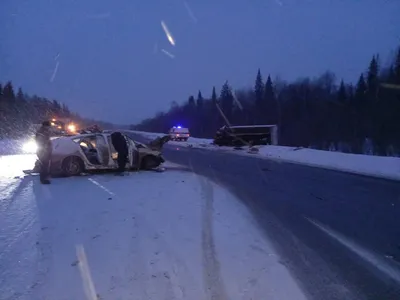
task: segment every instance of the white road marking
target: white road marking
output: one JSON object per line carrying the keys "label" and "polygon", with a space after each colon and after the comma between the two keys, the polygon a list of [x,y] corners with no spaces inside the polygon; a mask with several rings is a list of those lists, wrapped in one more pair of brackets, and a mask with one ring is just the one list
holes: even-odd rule
{"label": "white road marking", "polygon": [[304,216],[305,219],[325,233],[352,251],[371,264],[376,268],[394,280],[400,283],[400,269],[396,267],[391,263],[389,261],[384,259],[379,255],[370,250],[368,250],[359,245],[343,235],[323,225],[316,221]]}
{"label": "white road marking", "polygon": [[105,187],[95,180],[91,178],[87,179],[95,185],[102,189],[109,194],[113,196],[115,196],[115,193],[114,193]]}
{"label": "white road marking", "polygon": [[90,271],[83,245],[77,245],[76,248],[76,252],[79,262],[79,264],[78,264],[82,278],[84,288],[86,296],[88,300],[97,300],[98,298],[90,272]]}

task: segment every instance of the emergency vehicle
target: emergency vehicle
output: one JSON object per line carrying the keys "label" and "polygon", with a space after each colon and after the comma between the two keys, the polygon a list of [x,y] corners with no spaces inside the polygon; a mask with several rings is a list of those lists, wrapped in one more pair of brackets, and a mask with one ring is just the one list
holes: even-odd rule
{"label": "emergency vehicle", "polygon": [[169,135],[171,140],[180,141],[187,141],[190,136],[189,130],[190,129],[179,126],[173,126],[169,131]]}

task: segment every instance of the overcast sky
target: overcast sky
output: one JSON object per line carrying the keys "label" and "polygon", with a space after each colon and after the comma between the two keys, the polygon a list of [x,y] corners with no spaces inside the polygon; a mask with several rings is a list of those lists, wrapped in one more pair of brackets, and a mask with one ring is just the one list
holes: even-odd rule
{"label": "overcast sky", "polygon": [[[211,93],[213,84],[219,89],[226,79],[236,88],[252,85],[258,68],[264,73],[290,80],[303,76],[315,76],[330,68],[338,77],[347,80],[356,80],[360,72],[364,71],[372,55],[379,52],[384,63],[400,44],[400,0],[145,0],[36,0],[0,0],[0,82],[11,80],[17,86],[21,86],[26,92],[60,100],[82,115],[119,123],[135,123],[160,111],[168,109],[172,101],[184,102],[190,94],[197,95],[199,88],[205,97]],[[169,42],[160,21],[165,23],[174,38],[175,47]]]}

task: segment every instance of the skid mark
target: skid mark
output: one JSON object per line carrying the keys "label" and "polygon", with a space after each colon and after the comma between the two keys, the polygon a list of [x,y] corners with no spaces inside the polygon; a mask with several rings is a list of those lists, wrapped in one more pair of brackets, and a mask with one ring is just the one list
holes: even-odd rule
{"label": "skid mark", "polygon": [[213,232],[213,203],[214,201],[213,188],[210,182],[204,178],[201,178],[201,182],[202,190],[205,202],[202,207],[202,242],[203,264],[203,273],[206,292],[210,299],[216,299],[221,300],[228,299],[221,276],[220,264],[217,255]]}

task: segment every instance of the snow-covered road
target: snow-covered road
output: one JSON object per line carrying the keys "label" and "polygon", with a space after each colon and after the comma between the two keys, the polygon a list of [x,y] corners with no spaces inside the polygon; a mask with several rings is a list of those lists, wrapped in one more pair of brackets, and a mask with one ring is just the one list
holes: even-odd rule
{"label": "snow-covered road", "polygon": [[22,169],[30,167],[34,159],[32,155],[0,156],[0,299],[75,299],[281,299],[305,299],[304,295],[288,271],[280,262],[279,256],[258,228],[251,214],[230,192],[203,177],[171,167],[165,173],[139,172],[122,178],[107,174],[82,177],[54,179],[49,186],[41,185],[35,176],[19,177]]}

